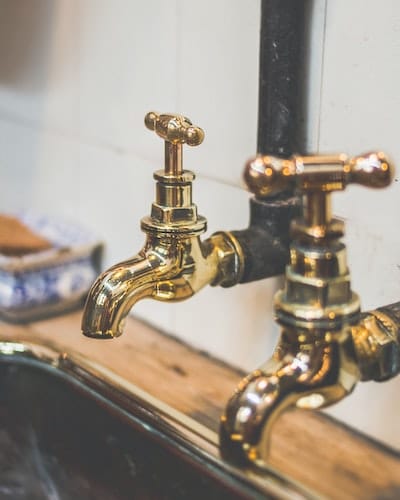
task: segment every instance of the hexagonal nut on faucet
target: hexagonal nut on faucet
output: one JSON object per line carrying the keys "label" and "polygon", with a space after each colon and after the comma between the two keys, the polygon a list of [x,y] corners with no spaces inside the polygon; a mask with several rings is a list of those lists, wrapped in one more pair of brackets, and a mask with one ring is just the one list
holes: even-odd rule
{"label": "hexagonal nut on faucet", "polygon": [[361,380],[365,381],[369,380],[380,381],[388,380],[398,374],[400,370],[400,348],[398,340],[398,329],[393,320],[386,315],[379,311],[372,311],[363,315],[360,323],[352,328],[352,335],[361,376]]}

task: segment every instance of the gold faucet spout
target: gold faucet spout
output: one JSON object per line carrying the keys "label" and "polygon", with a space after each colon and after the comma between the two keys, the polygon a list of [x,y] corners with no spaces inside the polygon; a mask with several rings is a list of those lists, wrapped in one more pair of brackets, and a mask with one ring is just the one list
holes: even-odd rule
{"label": "gold faucet spout", "polygon": [[99,276],[93,285],[87,298],[82,320],[82,333],[88,337],[105,339],[117,337],[122,334],[125,319],[129,312],[136,302],[145,298],[155,297],[159,292],[159,285],[161,280],[166,280],[177,273],[180,263],[179,252],[162,252],[163,248],[157,247],[156,248],[144,249],[132,258],[126,261],[116,264]]}
{"label": "gold faucet spout", "polygon": [[82,320],[82,334],[92,338],[108,339],[120,336],[123,331],[125,318],[137,301],[147,298],[173,302],[182,301],[192,296],[207,284],[229,286],[239,279],[241,266],[235,239],[230,233],[220,232],[202,242],[199,237],[193,236],[185,238],[148,235],[145,247],[135,257],[115,265],[100,275],[93,285],[87,298]]}
{"label": "gold faucet spout", "polygon": [[225,458],[238,464],[252,463],[261,468],[265,467],[268,461],[273,426],[277,420],[285,411],[296,408],[311,409],[323,408],[340,400],[351,392],[359,378],[359,373],[353,356],[350,330],[345,333],[341,332],[328,341],[322,339],[319,343],[289,342],[284,332],[273,357],[264,365],[242,380],[231,398],[221,419],[221,449]]}

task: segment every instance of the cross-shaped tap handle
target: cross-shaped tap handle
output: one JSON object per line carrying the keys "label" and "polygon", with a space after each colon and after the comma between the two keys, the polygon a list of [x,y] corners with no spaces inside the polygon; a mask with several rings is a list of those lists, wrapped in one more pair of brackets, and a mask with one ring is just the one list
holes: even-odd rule
{"label": "cross-shaped tap handle", "polygon": [[182,163],[182,145],[186,144],[190,146],[196,146],[202,144],[204,137],[204,132],[200,127],[194,126],[190,120],[182,115],[168,114],[159,114],[155,112],[148,112],[145,117],[145,124],[148,129],[153,131],[165,141],[165,174],[174,177],[178,176],[183,172]]}
{"label": "cross-shaped tap handle", "polygon": [[290,189],[305,193],[318,192],[328,193],[337,190],[343,190],[350,182],[374,188],[382,188],[389,185],[393,176],[393,169],[383,152],[372,152],[352,158],[344,154],[329,156],[295,156],[285,159],[269,156],[258,156],[247,163],[245,168],[244,177],[248,189],[258,197],[263,197]]}
{"label": "cross-shaped tap handle", "polygon": [[306,235],[316,239],[331,237],[335,238],[343,234],[343,223],[332,217],[330,194],[334,191],[343,190],[348,184],[353,183],[375,188],[382,188],[387,186],[391,183],[394,171],[386,157],[382,152],[374,152],[350,158],[343,154],[332,156],[295,156],[285,159],[269,156],[258,156],[247,163],[244,173],[244,178],[248,188],[259,198],[289,190],[294,190],[303,195],[303,217],[292,222],[292,236],[299,235]]}
{"label": "cross-shaped tap handle", "polygon": [[145,124],[148,129],[156,132],[164,140],[174,144],[187,144],[190,146],[196,146],[201,144],[204,138],[204,131],[199,127],[193,125],[190,119],[181,115],[173,114],[159,114],[155,112],[148,112],[145,117]]}

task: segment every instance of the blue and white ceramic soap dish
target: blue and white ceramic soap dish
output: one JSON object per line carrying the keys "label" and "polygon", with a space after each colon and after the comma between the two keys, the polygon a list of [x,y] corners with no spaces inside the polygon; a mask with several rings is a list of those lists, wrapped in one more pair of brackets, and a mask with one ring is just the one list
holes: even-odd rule
{"label": "blue and white ceramic soap dish", "polygon": [[18,219],[36,233],[42,236],[52,243],[52,248],[47,250],[18,257],[11,257],[0,254],[0,317],[5,320],[19,323],[23,323],[73,310],[81,305],[91,285],[99,272],[103,244],[90,233],[79,226],[53,217],[40,215],[29,212],[16,213]]}

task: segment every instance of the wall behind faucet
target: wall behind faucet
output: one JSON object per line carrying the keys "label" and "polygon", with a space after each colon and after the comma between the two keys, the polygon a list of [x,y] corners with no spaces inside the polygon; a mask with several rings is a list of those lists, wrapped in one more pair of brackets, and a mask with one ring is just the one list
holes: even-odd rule
{"label": "wall behind faucet", "polygon": [[[69,0],[0,0],[0,210],[12,210],[27,207],[81,221],[107,241],[106,266],[137,252],[143,241],[138,220],[149,211],[154,189],[152,171],[162,166],[163,142],[143,127],[143,116],[149,109],[183,112],[206,130],[206,139],[201,147],[185,150],[185,165],[198,173],[193,193],[200,212],[209,219],[209,232],[220,229],[240,229],[248,224],[248,196],[241,186],[241,171],[245,160],[255,152],[256,137],[259,1],[195,1]],[[382,147],[400,166],[400,148],[395,120],[399,114],[400,2],[361,0],[327,2],[318,0],[313,8],[308,143],[309,151],[356,153]],[[208,288],[187,302],[173,305],[149,301],[137,305],[134,312],[164,330],[237,366],[251,370],[270,356],[278,334],[272,317],[271,300],[281,279],[273,279],[228,289]],[[347,219],[347,238],[354,289],[360,292],[365,308],[400,300],[400,244],[397,226],[400,199],[396,182],[389,190],[375,192],[354,187],[335,197],[335,212]],[[400,436],[397,426],[399,379],[385,384],[360,384],[353,395],[330,411],[337,417],[399,448]]]}

